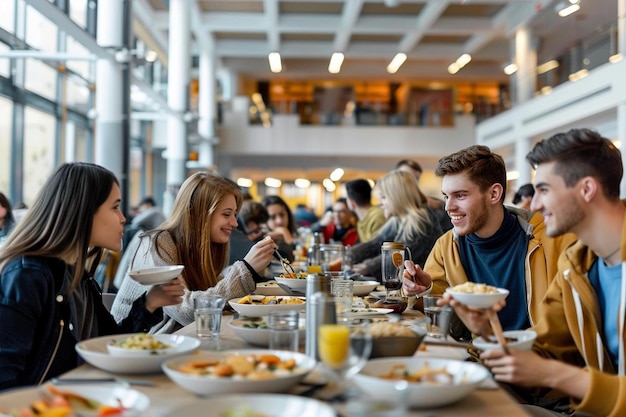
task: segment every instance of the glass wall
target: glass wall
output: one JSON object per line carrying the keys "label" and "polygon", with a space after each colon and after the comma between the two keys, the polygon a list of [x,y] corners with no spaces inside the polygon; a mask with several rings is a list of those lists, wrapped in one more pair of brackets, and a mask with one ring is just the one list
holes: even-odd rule
{"label": "glass wall", "polygon": [[25,176],[24,176],[22,192],[23,196],[23,201],[28,207],[32,204],[37,194],[49,176],[53,171],[56,165],[56,159],[55,155],[56,145],[56,121],[54,116],[30,107],[26,107],[24,113],[24,158],[23,163]]}
{"label": "glass wall", "polygon": [[11,162],[10,157],[12,153],[11,144],[12,123],[13,103],[8,99],[0,96],[0,192],[1,192],[8,196],[10,191],[10,182]]}

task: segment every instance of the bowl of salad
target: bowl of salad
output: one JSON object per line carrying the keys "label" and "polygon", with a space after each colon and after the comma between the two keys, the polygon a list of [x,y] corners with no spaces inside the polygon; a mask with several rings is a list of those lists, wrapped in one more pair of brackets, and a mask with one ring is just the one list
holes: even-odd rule
{"label": "bowl of salad", "polygon": [[[230,327],[235,334],[251,345],[265,347],[269,347],[269,329],[267,323],[268,317],[242,317],[240,318],[231,320],[227,325]],[[299,320],[299,341],[304,341],[306,331],[305,330],[305,318],[302,314]]]}

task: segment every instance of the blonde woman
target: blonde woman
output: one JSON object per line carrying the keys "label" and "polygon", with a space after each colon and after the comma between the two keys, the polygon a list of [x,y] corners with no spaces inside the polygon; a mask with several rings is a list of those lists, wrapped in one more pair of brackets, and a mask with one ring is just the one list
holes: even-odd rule
{"label": "blonde woman", "polygon": [[404,171],[394,170],[382,177],[373,189],[377,193],[387,221],[376,237],[369,241],[352,246],[353,262],[353,272],[381,280],[381,245],[386,241],[397,241],[405,243],[411,251],[413,261],[417,263],[424,262],[436,240],[443,232],[433,216],[432,209],[428,207],[426,196],[422,193],[414,176]]}
{"label": "blonde woman", "polygon": [[[242,193],[236,184],[229,180],[209,172],[198,172],[189,177],[182,185],[174,203],[172,214],[160,227],[140,235],[140,242],[130,262],[129,271],[158,266],[180,264],[186,266],[181,276],[186,288],[181,305],[164,308],[164,319],[151,329],[151,333],[171,333],[194,321],[194,299],[200,299],[209,294],[221,294],[230,299],[247,295],[255,290],[257,281],[264,280],[259,274],[269,265],[276,245],[271,238],[265,238],[255,244],[241,260],[234,263],[224,277],[221,272],[228,263],[230,235],[237,226],[237,216],[243,200]],[[112,307],[112,313],[117,320],[124,317],[132,302],[148,289],[126,276]]]}

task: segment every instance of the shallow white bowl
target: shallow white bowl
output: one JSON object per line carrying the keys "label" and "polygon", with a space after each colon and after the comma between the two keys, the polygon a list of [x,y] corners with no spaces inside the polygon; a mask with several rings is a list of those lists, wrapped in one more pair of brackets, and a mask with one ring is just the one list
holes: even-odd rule
{"label": "shallow white bowl", "polygon": [[[316,365],[316,360],[304,354],[296,352],[261,349],[251,349],[249,350],[213,351],[181,356],[167,361],[162,364],[162,368],[166,375],[182,388],[198,395],[209,395],[227,393],[277,393],[284,392],[300,382]],[[178,370],[179,366],[192,360],[217,360],[236,355],[249,355],[251,354],[273,354],[284,360],[292,358],[296,361],[298,369],[291,374],[270,379],[255,380],[227,378],[222,378],[184,373]]]}
{"label": "shallow white bowl", "polygon": [[[155,356],[169,354],[177,351],[178,346],[172,345],[168,343],[171,338],[170,335],[161,334],[163,335],[150,335],[150,336],[168,346],[160,349],[136,349],[118,346],[118,343],[126,339],[126,337],[111,339],[107,345],[107,350],[112,356],[125,357],[134,357]],[[135,337],[135,335],[129,337]]]}
{"label": "shallow white bowl", "polygon": [[509,290],[501,288],[497,288],[497,293],[486,294],[484,293],[475,293],[453,292],[449,288],[445,291],[450,294],[454,299],[470,307],[479,308],[488,308],[500,301],[505,299],[509,295]]}
{"label": "shallow white bowl", "polygon": [[354,281],[353,294],[359,296],[367,295],[371,292],[375,290],[380,283],[377,281]]}
{"label": "shallow white bowl", "polygon": [[[269,346],[269,336],[270,332],[269,328],[265,327],[260,328],[244,327],[246,324],[255,323],[259,324],[263,323],[267,324],[267,317],[262,317],[261,320],[257,320],[253,322],[251,320],[233,319],[227,324],[233,331],[236,335],[240,337],[248,343],[252,345],[267,347]],[[302,314],[299,320],[299,340],[301,343],[304,339],[306,334],[305,325],[305,318]]]}
{"label": "shallow white bowl", "polygon": [[409,383],[408,393],[409,405],[416,408],[438,407],[450,404],[462,399],[474,391],[489,374],[486,368],[479,364],[461,361],[431,358],[401,357],[395,358],[382,358],[370,360],[365,366],[353,379],[356,386],[373,399],[382,401],[395,396],[394,387],[397,381],[380,378],[379,376],[388,373],[394,365],[404,364],[409,372],[414,372],[427,366],[432,369],[438,369],[445,368],[447,372],[455,376],[452,384],[443,384]]}
{"label": "shallow white bowl", "polygon": [[283,394],[230,394],[208,399],[198,400],[170,411],[163,417],[197,416],[212,417],[220,417],[231,411],[234,416],[236,411],[243,413],[249,411],[273,417],[337,417],[336,413],[332,407],[317,400],[298,396]]}
{"label": "shallow white bowl", "polygon": [[171,265],[167,266],[164,266],[131,271],[127,274],[136,281],[144,285],[159,285],[164,284],[179,276],[184,268],[184,265]]}
{"label": "shallow white bowl", "polygon": [[[75,384],[56,387],[58,390],[77,394],[81,396],[107,405],[114,406],[122,405],[128,409],[124,416],[135,416],[149,407],[150,401],[146,395],[123,384],[116,383],[108,384],[96,385]],[[0,404],[2,408],[7,410],[28,408],[34,401],[49,397],[48,384],[41,386],[16,389],[0,393]],[[87,416],[87,411],[82,411]],[[96,414],[94,409],[91,413]]]}
{"label": "shallow white bowl", "polygon": [[306,278],[292,278],[274,277],[275,281],[288,287],[293,290],[304,292],[306,289],[306,282],[307,282]]}
{"label": "shallow white bowl", "polygon": [[151,356],[132,356],[126,357],[114,356],[109,353],[107,347],[111,340],[120,340],[135,334],[122,334],[120,335],[112,335],[89,339],[76,344],[75,349],[84,360],[93,366],[112,373],[141,374],[157,373],[161,371],[161,363],[170,358],[186,354],[198,348],[201,343],[199,339],[190,336],[176,335],[161,335],[164,337],[163,341],[168,344],[176,347],[175,351],[163,355]]}
{"label": "shallow white bowl", "polygon": [[[515,330],[511,331],[504,331],[503,334],[505,338],[517,339],[515,341],[507,342],[507,347],[522,350],[530,350],[532,347],[537,335],[535,331],[529,330]],[[493,340],[485,341],[482,337],[478,337],[471,342],[475,348],[483,350],[495,349],[501,347],[500,343],[496,341],[495,336],[492,336]]]}
{"label": "shallow white bowl", "polygon": [[[230,306],[242,316],[255,317],[269,316],[270,311],[297,311],[304,310],[306,303],[300,304],[239,304],[238,302],[243,297],[230,300],[229,301]],[[298,298],[303,299],[300,297],[295,297],[281,296],[278,298]]]}
{"label": "shallow white bowl", "polygon": [[277,296],[283,296],[288,294],[279,286],[275,280],[271,280],[265,282],[257,283],[256,288],[254,292],[256,294],[262,295]]}

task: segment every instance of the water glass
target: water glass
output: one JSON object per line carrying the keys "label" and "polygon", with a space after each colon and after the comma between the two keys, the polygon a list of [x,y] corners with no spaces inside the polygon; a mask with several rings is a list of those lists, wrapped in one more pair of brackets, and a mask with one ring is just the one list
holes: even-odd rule
{"label": "water glass", "polygon": [[398,380],[394,386],[393,394],[389,396],[386,400],[377,400],[367,397],[359,397],[349,400],[346,406],[346,410],[349,417],[403,417],[407,416],[408,408],[408,397],[409,393],[408,388],[408,382],[404,380]]}
{"label": "water glass", "polygon": [[337,311],[337,316],[341,319],[345,319],[345,316],[351,311],[353,298],[354,281],[338,278],[331,281],[331,292],[335,299]]}
{"label": "water glass", "polygon": [[451,318],[454,312],[453,308],[447,305],[442,307],[437,304],[441,297],[439,296],[426,296],[423,298],[424,302],[424,312],[426,316],[430,321],[430,328],[427,335],[436,338],[445,340],[449,331],[450,323]]}
{"label": "water glass", "polygon": [[274,350],[284,350],[297,352],[299,349],[299,311],[271,311],[268,318],[269,338],[269,349]]}
{"label": "water glass", "polygon": [[226,302],[226,297],[219,295],[207,295],[200,298],[194,299],[194,312],[196,325],[197,337],[204,338],[217,339],[219,336],[221,326],[222,312]]}

